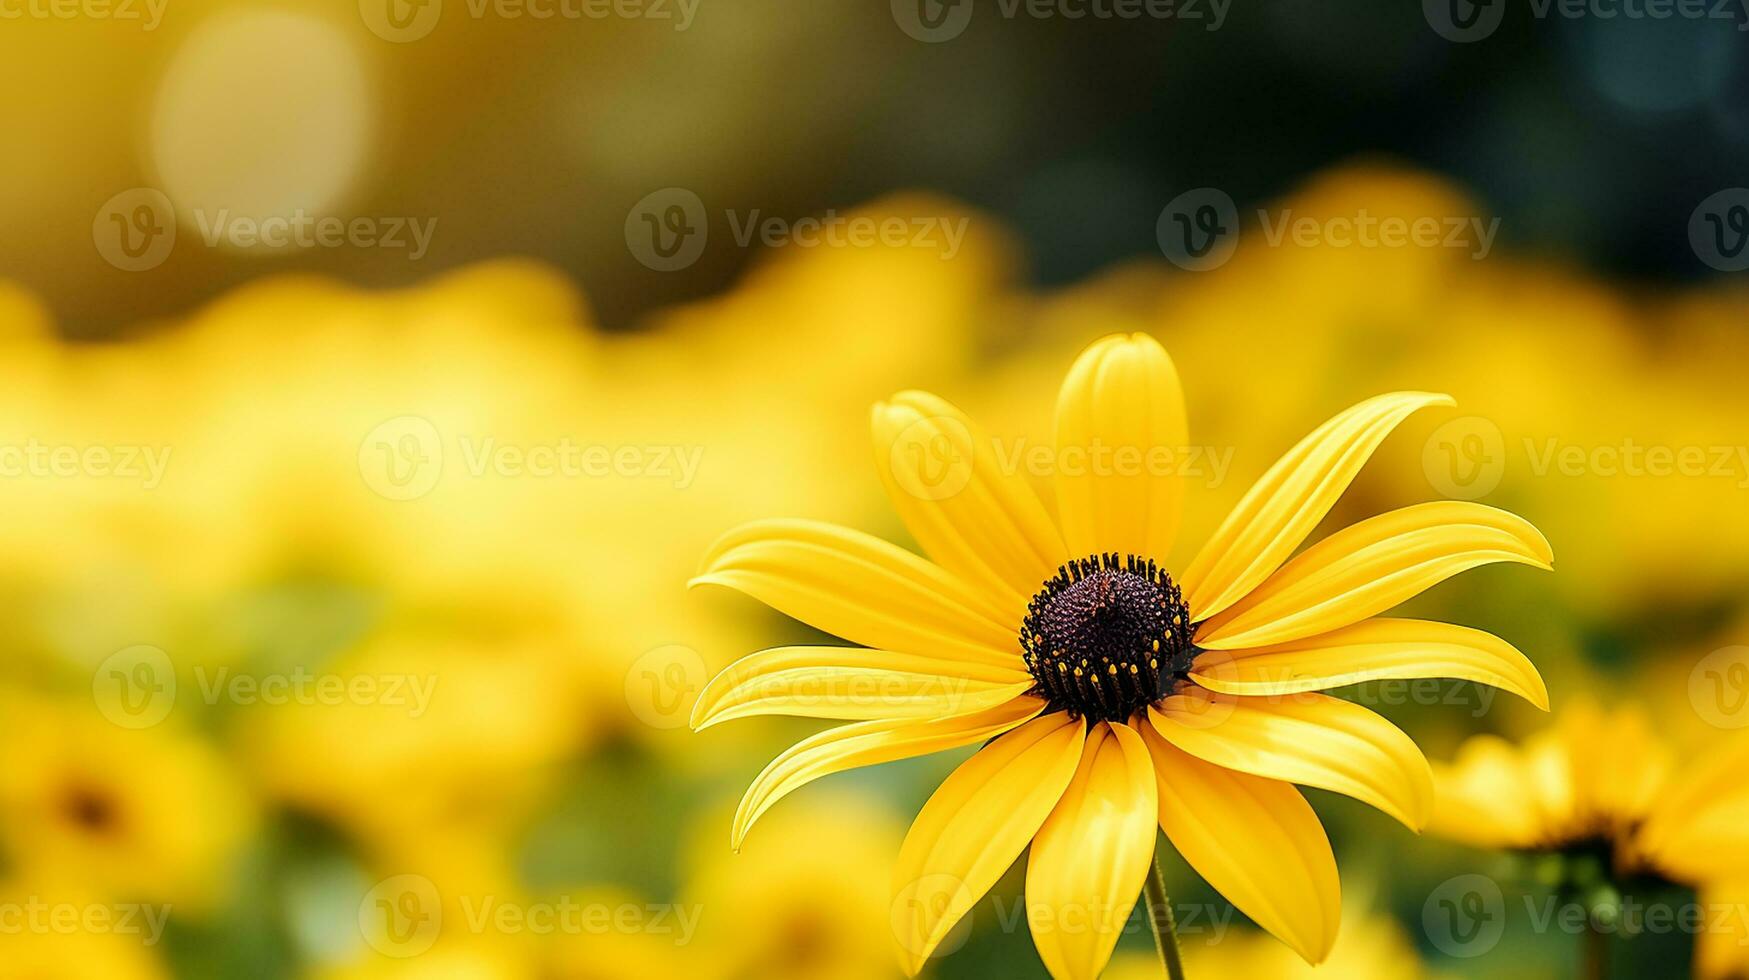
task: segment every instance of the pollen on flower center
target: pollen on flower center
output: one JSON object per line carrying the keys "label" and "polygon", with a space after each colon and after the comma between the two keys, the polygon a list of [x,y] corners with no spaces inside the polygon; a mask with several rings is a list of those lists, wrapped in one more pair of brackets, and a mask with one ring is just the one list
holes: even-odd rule
{"label": "pollen on flower center", "polygon": [[1024,660],[1037,685],[1036,691],[1054,709],[1092,720],[1124,721],[1138,709],[1163,699],[1188,669],[1195,654],[1189,612],[1178,585],[1152,561],[1112,553],[1084,558],[1063,565],[1032,599],[1019,633]]}

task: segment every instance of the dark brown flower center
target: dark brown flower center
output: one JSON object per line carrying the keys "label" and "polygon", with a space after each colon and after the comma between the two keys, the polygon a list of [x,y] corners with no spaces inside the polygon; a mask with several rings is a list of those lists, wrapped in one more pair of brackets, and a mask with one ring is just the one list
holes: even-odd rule
{"label": "dark brown flower center", "polygon": [[1092,720],[1124,721],[1139,709],[1163,699],[1186,673],[1195,654],[1188,608],[1176,583],[1152,561],[1113,553],[1080,559],[1062,566],[1032,599],[1019,633],[1025,662],[1037,685],[1034,691],[1054,709]]}

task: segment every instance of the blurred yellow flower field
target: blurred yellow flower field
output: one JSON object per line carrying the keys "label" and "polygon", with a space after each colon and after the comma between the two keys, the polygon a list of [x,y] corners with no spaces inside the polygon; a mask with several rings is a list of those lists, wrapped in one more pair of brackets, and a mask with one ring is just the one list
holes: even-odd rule
{"label": "blurred yellow flower field", "polygon": [[[391,288],[308,274],[261,274],[178,317],[130,322],[101,340],[75,337],[51,301],[18,282],[0,286],[0,978],[199,977],[861,980],[874,977],[1091,976],[1162,976],[1129,880],[1108,945],[1068,938],[1043,962],[1031,952],[1022,837],[971,875],[923,896],[895,894],[909,819],[1000,725],[947,752],[831,779],[772,807],[739,854],[729,848],[735,798],[775,754],[820,729],[735,705],[740,722],[693,734],[688,724],[709,677],[761,647],[838,642],[753,604],[687,587],[723,530],[763,517],[833,522],[935,554],[1017,622],[1030,593],[922,506],[895,516],[882,489],[906,477],[894,432],[936,406],[904,391],[940,390],[982,423],[1024,514],[1103,553],[1111,500],[1067,520],[1051,467],[1028,463],[1051,440],[1058,385],[1079,351],[1110,333],[1153,338],[1172,354],[1190,428],[1179,533],[1152,525],[1162,568],[1184,569],[1221,523],[1276,459],[1326,419],[1375,391],[1450,392],[1456,403],[1408,416],[1341,497],[1298,508],[1267,573],[1310,540],[1395,508],[1440,500],[1468,526],[1502,508],[1532,521],[1559,559],[1554,575],[1485,568],[1407,601],[1400,613],[1509,637],[1535,667],[1422,679],[1403,669],[1327,671],[1316,686],[1390,719],[1440,764],[1428,838],[1330,792],[1288,793],[1341,865],[1360,864],[1370,905],[1342,901],[1323,869],[1285,906],[1263,860],[1237,870],[1214,834],[1177,824],[1188,863],[1164,865],[1171,896],[1223,924],[1217,942],[1183,922],[1188,976],[1456,977],[1570,972],[1586,941],[1524,913],[1538,901],[1621,899],[1653,875],[1645,900],[1715,916],[1690,929],[1608,937],[1618,975],[1744,976],[1749,845],[1739,730],[1749,725],[1748,413],[1749,291],[1740,280],[1632,285],[1545,255],[1406,247],[1243,246],[1218,270],[1192,273],[1159,259],[1123,262],[1048,288],[1028,285],[1025,234],[952,197],[906,191],[843,210],[850,218],[963,220],[970,231],[951,258],[911,247],[765,248],[726,285],[607,323],[568,274],[529,258],[480,261]],[[1270,202],[1301,218],[1484,216],[1474,196],[1432,172],[1368,159],[1321,170]],[[1218,626],[1258,647],[1295,642],[1239,597],[1261,577],[1227,567]],[[1260,697],[1303,698],[1310,668],[1293,658],[1226,681]],[[1455,941],[1471,875],[1492,886],[1506,931]],[[1413,773],[1396,785],[1305,778],[1413,819]],[[1138,810],[1147,841],[1189,790],[1186,776]],[[924,440],[912,464],[951,463],[967,446]],[[1025,665],[977,683],[1037,695]],[[57,97],[65,107],[93,105],[107,75]],[[1524,562],[1547,564],[1534,530],[1517,532]],[[889,438],[870,454],[870,410]],[[982,824],[962,834],[967,849],[996,833]]]}

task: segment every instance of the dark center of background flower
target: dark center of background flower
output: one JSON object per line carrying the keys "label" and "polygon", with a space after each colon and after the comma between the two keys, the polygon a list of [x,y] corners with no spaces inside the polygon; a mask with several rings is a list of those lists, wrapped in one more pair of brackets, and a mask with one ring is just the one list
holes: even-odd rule
{"label": "dark center of background flower", "polygon": [[86,786],[73,786],[67,790],[63,800],[64,813],[75,825],[88,832],[98,834],[105,833],[114,827],[117,821],[117,812],[113,800],[101,792]]}
{"label": "dark center of background flower", "polygon": [[1152,561],[1113,553],[1082,558],[1062,566],[1032,599],[1020,630],[1024,661],[1037,684],[1035,691],[1054,709],[1092,720],[1125,721],[1137,710],[1165,697],[1186,673],[1195,654],[1189,612],[1178,585]]}

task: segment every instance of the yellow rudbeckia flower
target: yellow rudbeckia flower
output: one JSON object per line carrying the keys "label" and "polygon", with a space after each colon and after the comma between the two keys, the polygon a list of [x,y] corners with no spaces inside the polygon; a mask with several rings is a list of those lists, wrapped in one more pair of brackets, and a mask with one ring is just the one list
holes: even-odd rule
{"label": "yellow rudbeckia flower", "polygon": [[1054,458],[1057,520],[963,413],[934,395],[905,391],[873,410],[876,464],[901,517],[933,561],[856,531],[801,520],[760,521],[731,532],[713,546],[695,583],[729,586],[858,647],[787,647],[751,654],[709,683],[695,706],[694,727],[757,714],[794,714],[854,721],[797,743],[757,777],[735,816],[734,843],[778,800],[811,780],[848,769],[987,741],[928,800],[902,846],[894,879],[907,915],[899,925],[902,966],[914,976],[951,929],[1030,843],[1026,906],[1035,946],[1055,978],[1094,978],[1106,964],[1151,870],[1158,825],[1193,867],[1249,916],[1314,963],[1327,956],[1336,935],[1340,901],[1336,867],[1325,832],[1294,782],[1351,795],[1418,829],[1433,803],[1432,773],[1414,741],[1373,711],[1314,691],[1376,678],[1455,677],[1493,684],[1547,706],[1543,681],[1522,653],[1490,635],[1442,623],[1370,618],[1465,568],[1502,560],[1549,568],[1551,548],[1527,521],[1478,503],[1434,502],[1392,511],[1339,532],[1294,556],[1379,444],[1410,413],[1451,399],[1417,391],[1383,395],[1353,406],[1314,431],[1267,471],[1182,571],[1162,567],[1178,529],[1182,485],[1162,456],[1188,444],[1181,386],[1172,360],[1153,338],[1138,333],[1100,339],[1075,362],[1058,396]]}
{"label": "yellow rudbeckia flower", "polygon": [[[1696,890],[1701,910],[1741,909],[1749,887],[1749,770],[1749,736],[1725,738],[1691,758],[1680,758],[1640,706],[1629,704],[1606,711],[1584,700],[1566,709],[1554,725],[1515,744],[1492,734],[1466,739],[1451,762],[1434,764],[1437,806],[1428,830],[1473,847],[1539,856],[1554,885],[1598,894],[1603,905],[1613,904],[1626,889],[1655,891],[1668,883]],[[1749,943],[1739,914],[1705,916],[1697,931],[1694,976],[1707,980],[1749,976]]]}

